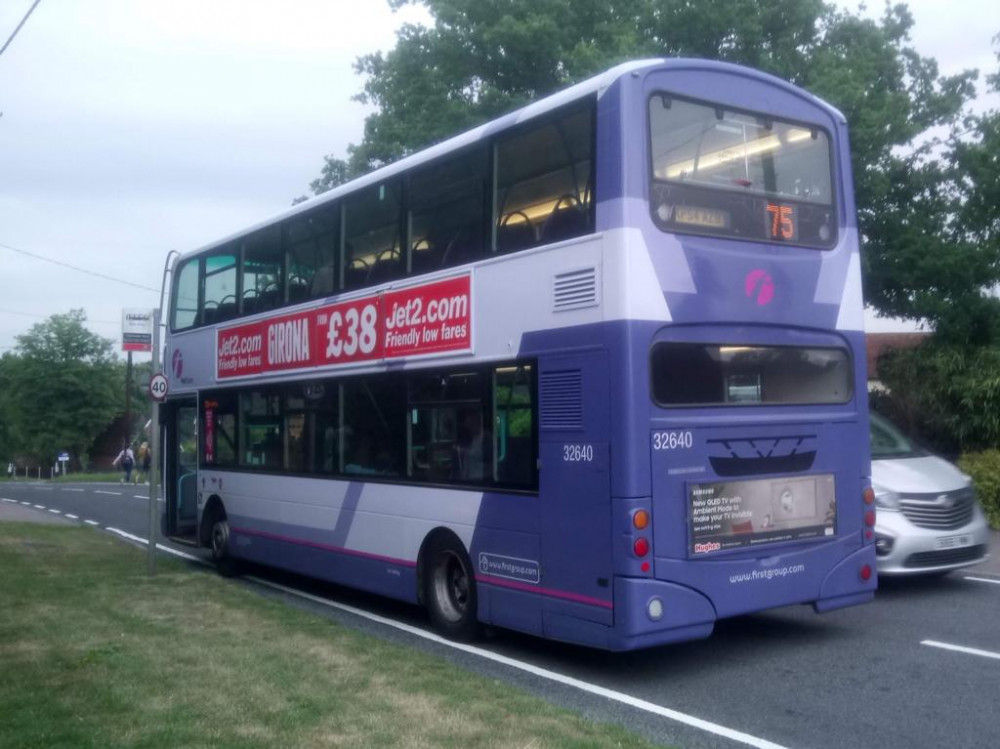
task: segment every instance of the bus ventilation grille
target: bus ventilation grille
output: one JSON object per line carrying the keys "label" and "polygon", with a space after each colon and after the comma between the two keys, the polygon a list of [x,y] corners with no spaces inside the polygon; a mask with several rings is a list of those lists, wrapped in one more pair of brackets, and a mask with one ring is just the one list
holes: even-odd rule
{"label": "bus ventilation grille", "polygon": [[597,270],[595,266],[561,273],[555,275],[553,285],[553,305],[554,311],[564,311],[595,306],[599,305]]}
{"label": "bus ventilation grille", "polygon": [[539,383],[539,423],[541,428],[559,430],[583,428],[583,386],[581,370],[540,372]]}

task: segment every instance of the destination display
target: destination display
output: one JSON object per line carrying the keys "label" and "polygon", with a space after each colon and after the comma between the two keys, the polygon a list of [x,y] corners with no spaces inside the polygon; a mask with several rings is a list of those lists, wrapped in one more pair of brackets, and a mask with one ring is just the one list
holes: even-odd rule
{"label": "destination display", "polygon": [[831,473],[803,477],[765,479],[693,484],[688,485],[690,553],[697,555],[760,545],[834,535],[836,519],[835,479]]}
{"label": "destination display", "polygon": [[221,329],[217,333],[216,375],[219,380],[271,372],[342,365],[366,361],[472,350],[471,275],[464,274],[440,281],[394,290],[296,313],[287,314]]}

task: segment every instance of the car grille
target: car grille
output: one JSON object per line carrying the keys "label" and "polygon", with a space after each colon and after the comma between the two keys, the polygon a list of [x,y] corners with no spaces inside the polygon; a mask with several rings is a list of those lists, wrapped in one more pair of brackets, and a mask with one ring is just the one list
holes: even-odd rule
{"label": "car grille", "polygon": [[963,527],[972,520],[975,503],[975,494],[971,486],[952,492],[924,494],[905,494],[900,496],[900,508],[905,517],[912,523],[918,527],[937,530],[951,530]]}
{"label": "car grille", "polygon": [[925,568],[972,562],[979,560],[986,555],[986,545],[977,545],[964,548],[914,553],[906,558],[903,566],[907,568]]}

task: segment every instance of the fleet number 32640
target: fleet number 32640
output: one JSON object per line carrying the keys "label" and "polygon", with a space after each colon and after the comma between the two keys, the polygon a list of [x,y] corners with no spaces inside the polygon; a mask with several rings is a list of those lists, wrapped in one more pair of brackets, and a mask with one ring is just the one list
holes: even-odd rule
{"label": "fleet number 32640", "polygon": [[653,433],[653,450],[671,450],[690,449],[693,445],[693,437],[691,431],[659,431]]}

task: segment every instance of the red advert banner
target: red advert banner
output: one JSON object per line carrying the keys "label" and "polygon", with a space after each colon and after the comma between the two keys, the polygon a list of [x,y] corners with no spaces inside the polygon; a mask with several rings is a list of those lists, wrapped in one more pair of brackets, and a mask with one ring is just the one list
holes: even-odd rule
{"label": "red advert banner", "polygon": [[278,371],[331,366],[365,361],[471,350],[471,276],[466,274],[444,280],[387,292],[298,313],[289,314],[223,329],[217,333],[217,378],[222,379]]}

